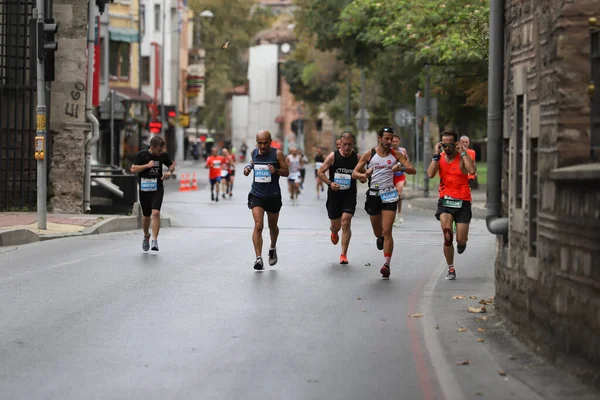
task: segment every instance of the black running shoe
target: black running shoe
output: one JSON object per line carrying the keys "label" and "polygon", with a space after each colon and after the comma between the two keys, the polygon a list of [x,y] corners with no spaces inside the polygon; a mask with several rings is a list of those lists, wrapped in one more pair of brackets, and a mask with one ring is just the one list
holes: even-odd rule
{"label": "black running shoe", "polygon": [[376,245],[378,249],[379,250],[383,250],[384,244],[384,237],[382,236],[383,237],[378,237],[376,241]]}
{"label": "black running shoe", "polygon": [[215,198],[215,201],[218,202],[219,202],[219,198],[218,194]]}
{"label": "black running shoe", "polygon": [[258,271],[260,271],[264,270],[264,263],[261,257],[258,257],[255,262],[254,265],[254,269]]}
{"label": "black running shoe", "polygon": [[211,201],[214,201],[214,193],[211,192]]}
{"label": "black running shoe", "polygon": [[269,264],[270,266],[274,266],[278,262],[278,258],[276,249],[270,249],[268,255],[269,253]]}
{"label": "black running shoe", "polygon": [[386,279],[388,279],[390,275],[390,267],[388,264],[384,264],[380,270],[380,274],[381,273],[383,278]]}
{"label": "black running shoe", "polygon": [[447,277],[446,275],[446,280],[454,280],[456,279],[456,275],[455,270],[453,267],[450,267],[448,270]]}
{"label": "black running shoe", "polygon": [[461,246],[462,245],[457,244],[457,250],[458,254],[462,254],[465,250],[467,246],[466,242],[465,244]]}

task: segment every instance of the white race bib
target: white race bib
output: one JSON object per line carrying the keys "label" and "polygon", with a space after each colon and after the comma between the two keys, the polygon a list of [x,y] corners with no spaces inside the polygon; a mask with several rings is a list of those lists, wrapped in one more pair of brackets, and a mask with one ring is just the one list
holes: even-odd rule
{"label": "white race bib", "polygon": [[140,183],[140,189],[141,191],[146,192],[157,191],[158,187],[158,185],[157,178],[141,178]]}
{"label": "white race bib", "polygon": [[338,184],[340,187],[339,191],[340,190],[349,190],[351,187],[351,175],[349,174],[337,173],[337,171],[334,175],[334,183]]}
{"label": "white race bib", "polygon": [[318,170],[319,170],[323,163],[321,162],[316,162],[315,165],[315,169]]}
{"label": "white race bib", "polygon": [[221,170],[221,175],[222,177],[226,177],[228,174],[228,170]]}
{"label": "white race bib", "polygon": [[290,173],[289,178],[289,180],[298,181],[302,180],[301,179],[301,175],[300,172],[293,172],[295,173]]}
{"label": "white race bib", "polygon": [[254,166],[254,181],[257,183],[271,183],[272,181],[272,176],[270,171],[268,165],[264,165],[256,164]]}
{"label": "white race bib", "polygon": [[221,168],[221,161],[219,160],[215,160],[214,162],[213,160],[213,165],[212,167],[216,169],[217,168]]}
{"label": "white race bib", "polygon": [[379,195],[381,199],[382,203],[393,203],[399,201],[399,196],[397,191],[393,186],[392,188],[382,189],[379,191]]}

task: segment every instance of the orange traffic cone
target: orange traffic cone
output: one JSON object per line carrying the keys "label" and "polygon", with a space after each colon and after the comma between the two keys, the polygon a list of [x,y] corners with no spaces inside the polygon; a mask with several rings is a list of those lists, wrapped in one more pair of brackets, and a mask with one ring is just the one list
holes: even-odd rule
{"label": "orange traffic cone", "polygon": [[187,182],[186,174],[182,172],[180,182],[180,186],[179,191],[182,192],[188,191],[189,189],[187,186],[186,182]]}
{"label": "orange traffic cone", "polygon": [[198,186],[196,177],[196,173],[194,171],[193,176],[193,177],[191,189],[192,191],[196,191],[198,190]]}

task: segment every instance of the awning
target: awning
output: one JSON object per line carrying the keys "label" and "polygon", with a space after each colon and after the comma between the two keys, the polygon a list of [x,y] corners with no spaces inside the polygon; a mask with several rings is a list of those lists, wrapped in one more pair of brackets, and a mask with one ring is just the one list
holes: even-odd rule
{"label": "awning", "polygon": [[135,29],[127,28],[123,28],[109,27],[108,29],[111,41],[118,41],[122,42],[135,43],[139,42],[139,33]]}
{"label": "awning", "polygon": [[140,93],[138,89],[125,87],[123,88],[114,88],[117,95],[122,98],[121,101],[140,102],[151,103],[153,100],[153,98],[143,92]]}

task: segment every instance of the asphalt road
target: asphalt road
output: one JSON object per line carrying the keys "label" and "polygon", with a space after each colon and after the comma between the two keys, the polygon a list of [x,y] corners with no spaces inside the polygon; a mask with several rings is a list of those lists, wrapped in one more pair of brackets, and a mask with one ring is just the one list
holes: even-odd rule
{"label": "asphalt road", "polygon": [[[317,201],[312,171],[308,172],[306,189],[295,205],[285,196],[280,222],[279,263],[262,273],[253,272],[252,219],[246,203],[250,179],[238,175],[233,198],[211,203],[208,190],[178,193],[176,181],[168,184],[163,210],[176,226],[160,231],[160,255],[141,252],[141,231],[62,239],[3,249],[0,258],[0,399],[261,399],[462,399],[453,384],[458,378],[447,370],[446,349],[454,343],[448,336],[438,343],[431,333],[424,332],[423,319],[407,317],[423,310],[425,296],[435,283],[461,285],[461,258],[457,258],[457,282],[443,281],[442,240],[439,225],[430,212],[406,211],[403,224],[394,231],[396,243],[390,280],[381,280],[382,252],[377,250],[361,196],[355,217],[347,267],[338,263],[340,247],[331,245],[324,196]],[[481,221],[473,222],[467,253],[472,270],[486,262],[489,269],[495,242]],[[269,234],[265,228],[265,257]],[[205,179],[205,171],[198,170],[199,179]],[[488,383],[492,393],[499,383]]]}

